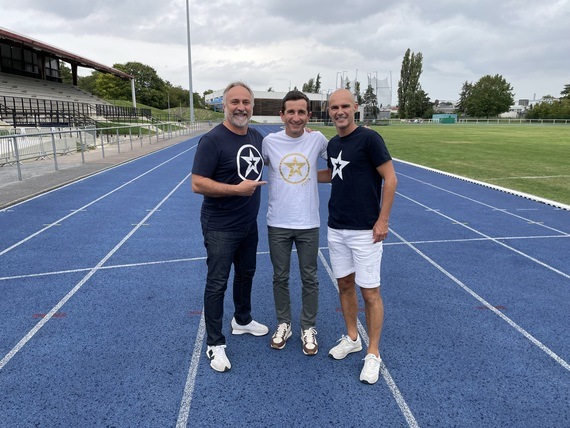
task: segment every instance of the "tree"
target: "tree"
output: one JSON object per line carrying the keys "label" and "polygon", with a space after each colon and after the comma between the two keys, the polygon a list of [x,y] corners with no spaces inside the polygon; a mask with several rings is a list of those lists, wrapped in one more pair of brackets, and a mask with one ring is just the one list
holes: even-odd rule
{"label": "tree", "polygon": [[310,78],[308,82],[302,85],[302,92],[309,93],[314,93],[315,87],[315,83],[313,78]]}
{"label": "tree", "polygon": [[321,89],[321,80],[320,73],[318,73],[316,77],[316,79],[312,78],[308,79],[310,80],[302,86],[302,92],[309,93],[319,93]]}
{"label": "tree", "polygon": [[369,84],[365,93],[362,100],[364,107],[364,120],[376,119],[378,115],[379,111],[378,103],[376,94],[374,93],[374,89],[371,84]]}
{"label": "tree", "polygon": [[408,48],[403,58],[398,87],[399,118],[410,118],[415,117],[414,114],[415,107],[413,105],[416,94],[421,88],[419,81],[420,76],[422,72],[422,64],[423,58],[421,52],[414,53]]}
{"label": "tree", "polygon": [[319,93],[321,89],[321,80],[320,73],[318,73],[316,78],[314,90],[314,93]]}
{"label": "tree", "polygon": [[471,93],[472,87],[473,85],[467,81],[465,81],[463,85],[461,93],[460,92],[459,100],[457,105],[457,109],[461,114],[466,115],[467,113],[466,102],[469,97]]}
{"label": "tree", "polygon": [[468,115],[474,117],[484,117],[488,118],[497,116],[502,113],[507,112],[514,102],[513,88],[502,76],[498,74],[494,76],[487,75],[483,77],[471,87],[468,95],[465,100],[465,110]]}
{"label": "tree", "polygon": [[60,76],[62,79],[62,83],[69,85],[73,85],[73,80],[71,68],[67,66],[64,62],[60,61]]}
{"label": "tree", "polygon": [[355,91],[354,96],[355,94],[356,103],[360,105],[364,103],[363,98],[360,92],[360,82],[356,81],[355,82]]}
{"label": "tree", "polygon": [[561,100],[556,100],[550,96],[544,96],[542,102],[533,106],[527,111],[526,116],[529,119],[570,119],[570,84],[567,84],[561,92]]}

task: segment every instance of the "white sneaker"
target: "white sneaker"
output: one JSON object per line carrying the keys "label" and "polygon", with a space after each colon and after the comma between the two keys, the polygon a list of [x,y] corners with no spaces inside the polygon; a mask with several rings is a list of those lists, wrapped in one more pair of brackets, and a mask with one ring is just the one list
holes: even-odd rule
{"label": "white sneaker", "polygon": [[360,336],[358,335],[356,340],[353,341],[348,335],[346,336],[343,335],[339,341],[339,343],[329,351],[329,356],[337,360],[345,358],[349,353],[357,352],[362,350],[362,345]]}
{"label": "white sneaker", "polygon": [[286,341],[290,338],[292,334],[290,324],[282,323],[278,325],[277,329],[273,335],[270,344],[271,348],[276,349],[282,349],[286,346]]}
{"label": "white sneaker", "polygon": [[207,349],[206,354],[210,361],[210,366],[215,370],[219,372],[225,372],[231,369],[231,364],[225,353],[226,345],[219,345],[217,346],[208,346]]}
{"label": "white sneaker", "polygon": [[317,332],[315,328],[311,327],[311,328],[302,331],[302,335],[301,335],[303,346],[303,354],[311,356],[317,354],[318,350],[318,344],[316,338]]}
{"label": "white sneaker", "polygon": [[255,336],[262,336],[266,335],[269,331],[268,327],[257,322],[253,320],[247,325],[239,325],[233,317],[231,323],[232,330],[232,334],[236,335],[247,334],[251,334]]}
{"label": "white sneaker", "polygon": [[379,377],[379,374],[382,361],[380,357],[377,357],[373,354],[368,354],[364,359],[364,365],[362,370],[360,374],[360,381],[364,383],[372,384],[376,383]]}

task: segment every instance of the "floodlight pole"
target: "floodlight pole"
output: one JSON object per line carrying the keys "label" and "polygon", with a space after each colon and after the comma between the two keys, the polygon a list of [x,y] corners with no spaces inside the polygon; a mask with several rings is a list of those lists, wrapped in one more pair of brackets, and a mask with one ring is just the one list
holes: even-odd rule
{"label": "floodlight pole", "polygon": [[187,0],[186,3],[187,27],[187,33],[188,55],[189,81],[189,92],[190,114],[190,122],[193,123],[195,122],[193,100],[192,74],[191,48],[190,29],[190,13],[189,0]]}

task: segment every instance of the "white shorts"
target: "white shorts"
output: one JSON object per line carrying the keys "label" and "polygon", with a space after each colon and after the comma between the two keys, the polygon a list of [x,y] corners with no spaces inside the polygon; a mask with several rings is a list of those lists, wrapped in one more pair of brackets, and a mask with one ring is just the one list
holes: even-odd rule
{"label": "white shorts", "polygon": [[380,286],[380,268],[383,250],[382,242],[374,243],[372,230],[341,230],[328,227],[328,242],[330,258],[333,272],[335,278],[342,278],[354,272],[356,284],[363,288],[375,288]]}

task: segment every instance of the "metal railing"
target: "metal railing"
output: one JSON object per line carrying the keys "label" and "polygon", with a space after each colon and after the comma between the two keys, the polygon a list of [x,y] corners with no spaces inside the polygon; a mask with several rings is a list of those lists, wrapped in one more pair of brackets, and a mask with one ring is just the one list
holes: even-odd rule
{"label": "metal railing", "polygon": [[81,128],[52,128],[49,132],[41,128],[10,128],[5,135],[0,135],[0,167],[8,167],[15,166],[18,171],[18,180],[22,181],[21,164],[26,161],[32,161],[44,159],[53,159],[54,169],[58,171],[58,164],[57,157],[75,153],[80,153],[82,157],[82,163],[85,163],[85,153],[96,151],[100,152],[101,157],[105,159],[105,152],[112,149],[117,152],[133,150],[136,143],[142,147],[146,144],[151,145],[165,139],[169,139],[190,134],[202,130],[208,130],[211,126],[206,122],[196,122],[194,123],[177,123],[143,124],[102,128],[97,128],[93,126]]}

